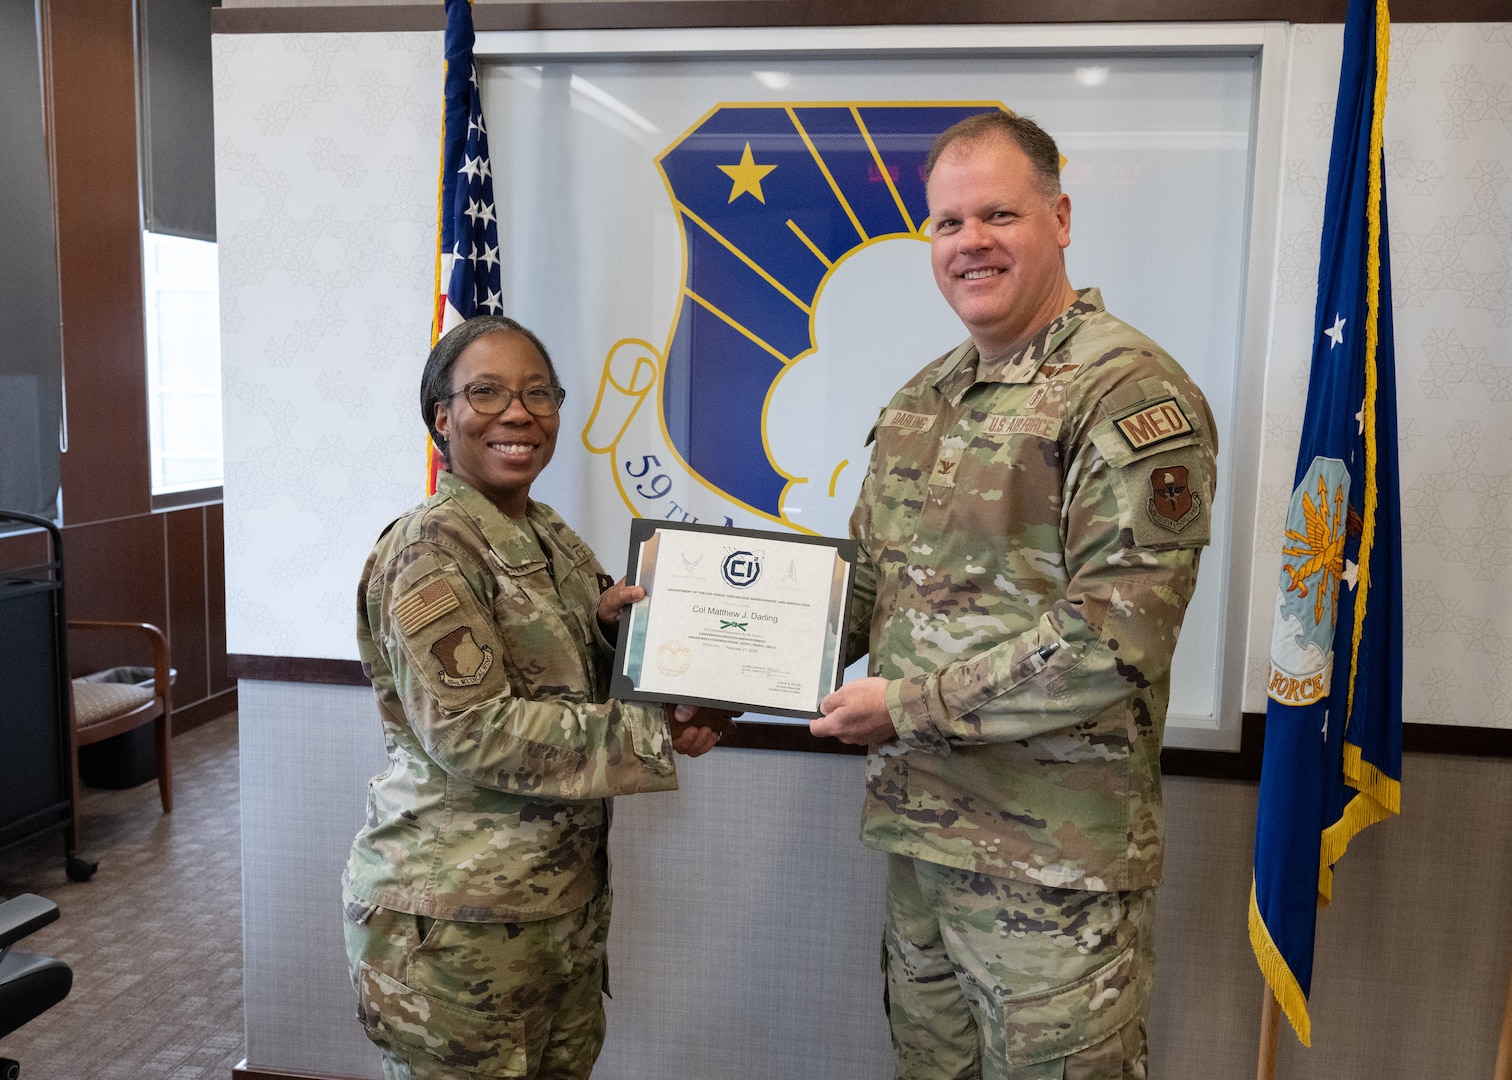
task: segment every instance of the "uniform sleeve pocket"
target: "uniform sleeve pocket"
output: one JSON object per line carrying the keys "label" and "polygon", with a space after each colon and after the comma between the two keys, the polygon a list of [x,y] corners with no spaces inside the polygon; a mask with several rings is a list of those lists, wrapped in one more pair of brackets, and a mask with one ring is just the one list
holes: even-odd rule
{"label": "uniform sleeve pocket", "polygon": [[1091,433],[1092,441],[1109,466],[1109,479],[1116,492],[1120,511],[1120,524],[1136,547],[1167,548],[1197,548],[1210,543],[1215,466],[1212,452],[1190,417],[1192,409],[1175,397],[1142,403],[1135,411],[1116,414],[1098,424]]}
{"label": "uniform sleeve pocket", "polygon": [[457,711],[508,692],[509,684],[503,661],[503,646],[494,617],[484,609],[460,574],[443,571],[398,581],[394,590],[390,618],[393,633],[425,691],[446,710]]}
{"label": "uniform sleeve pocket", "polygon": [[528,1067],[525,1039],[525,1023],[521,1017],[471,1010],[454,1005],[408,986],[364,963],[359,967],[359,1013],[371,1041],[398,1056],[422,1053],[471,1076],[524,1077]]}

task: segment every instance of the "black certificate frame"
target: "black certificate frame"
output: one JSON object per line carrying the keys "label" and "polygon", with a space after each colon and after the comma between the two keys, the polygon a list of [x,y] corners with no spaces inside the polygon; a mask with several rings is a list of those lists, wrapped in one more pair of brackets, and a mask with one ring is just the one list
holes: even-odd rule
{"label": "black certificate frame", "polygon": [[[820,546],[831,550],[847,568],[843,591],[837,602],[832,596],[829,608],[832,618],[837,608],[839,613],[838,642],[827,670],[822,672],[821,697],[841,685],[846,665],[846,650],[858,549],[855,540],[771,530],[760,530],[635,517],[631,523],[625,583],[647,588],[647,602],[653,602],[654,579],[640,580],[644,549],[662,531],[700,533],[724,538]],[[758,706],[730,700],[640,690],[625,672],[630,635],[627,619],[622,618],[619,625],[610,686],[610,696],[621,700],[646,701],[693,705],[739,712],[749,710],[764,716],[778,716],[796,719],[812,719],[820,715],[817,709],[810,711]],[[797,725],[772,724],[767,727],[778,728]]]}

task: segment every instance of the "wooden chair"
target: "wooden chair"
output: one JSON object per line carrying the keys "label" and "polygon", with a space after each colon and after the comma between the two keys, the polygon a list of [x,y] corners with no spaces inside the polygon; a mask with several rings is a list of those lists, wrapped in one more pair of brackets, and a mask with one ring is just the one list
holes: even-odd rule
{"label": "wooden chair", "polygon": [[[73,749],[73,771],[75,792],[79,789],[78,748],[137,728],[150,722],[155,722],[157,778],[162,809],[165,814],[172,811],[172,778],[171,755],[172,720],[171,705],[171,668],[167,639],[160,629],[150,624],[140,623],[69,619],[66,624],[71,631],[125,631],[145,635],[152,645],[154,678],[151,688],[121,683],[90,682],[84,679],[72,679]],[[79,801],[76,796],[73,807],[75,834],[79,827]]]}

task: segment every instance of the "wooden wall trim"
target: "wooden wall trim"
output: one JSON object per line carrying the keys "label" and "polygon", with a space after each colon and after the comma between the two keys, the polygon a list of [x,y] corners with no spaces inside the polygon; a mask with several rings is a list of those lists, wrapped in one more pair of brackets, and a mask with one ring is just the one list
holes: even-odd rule
{"label": "wooden wall trim", "polygon": [[239,706],[238,691],[234,685],[231,689],[225,690],[203,699],[181,709],[175,706],[172,719],[174,736],[180,735],[237,710]]}
{"label": "wooden wall trim", "polygon": [[[1162,753],[1162,770],[1165,775],[1258,781],[1263,753],[1265,720],[1264,713],[1243,713],[1240,749],[1236,752],[1166,748]],[[370,685],[358,661],[245,654],[231,654],[228,659],[232,678],[264,681],[359,686]],[[1411,723],[1404,725],[1404,752],[1512,758],[1512,729],[1500,729]],[[801,726],[749,722],[739,723],[736,731],[721,744],[725,747],[782,750],[848,755],[861,755],[865,750],[825,739],[817,739]]]}
{"label": "wooden wall trim", "polygon": [[[615,0],[566,2],[475,4],[474,20],[477,30],[577,30],[650,28],[979,25],[1096,23],[1280,21],[1306,23],[1343,23],[1348,0],[1237,0],[1217,6],[1208,0],[1089,0],[1072,6],[1045,0],[940,0],[927,5],[908,0]],[[212,11],[213,34],[424,31],[445,29],[444,12],[440,4],[342,5],[219,7]],[[1496,22],[1512,18],[1507,0],[1393,0],[1391,13],[1395,22]]]}
{"label": "wooden wall trim", "polygon": [[232,653],[227,656],[227,665],[232,679],[357,686],[365,687],[370,685],[359,661],[324,658],[295,657]]}
{"label": "wooden wall trim", "polygon": [[294,1072],[270,1068],[249,1066],[247,1061],[244,1059],[232,1067],[232,1080],[358,1080],[358,1078],[334,1074],[303,1072]]}

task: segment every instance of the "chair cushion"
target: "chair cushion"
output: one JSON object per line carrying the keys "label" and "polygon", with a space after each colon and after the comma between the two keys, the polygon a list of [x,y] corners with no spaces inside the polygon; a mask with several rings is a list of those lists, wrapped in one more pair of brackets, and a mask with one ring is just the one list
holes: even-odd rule
{"label": "chair cushion", "polygon": [[87,727],[127,713],[153,700],[154,694],[151,688],[119,683],[101,683],[75,679],[73,685],[74,719],[76,727]]}

